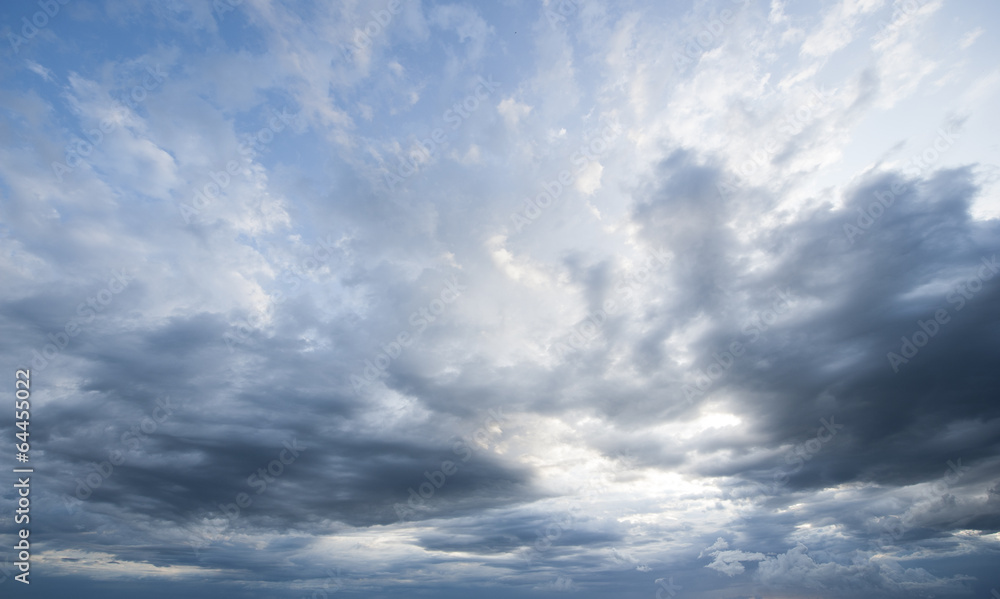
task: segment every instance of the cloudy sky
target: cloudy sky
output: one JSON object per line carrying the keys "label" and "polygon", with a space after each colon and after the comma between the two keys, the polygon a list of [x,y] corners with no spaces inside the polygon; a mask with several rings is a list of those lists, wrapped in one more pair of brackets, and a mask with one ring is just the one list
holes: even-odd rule
{"label": "cloudy sky", "polygon": [[[117,598],[528,597],[708,598],[1000,597],[1000,303],[999,4],[986,0],[570,0],[281,2],[276,0],[44,1],[4,2],[0,10],[0,350],[11,403],[15,368],[31,369],[31,585],[14,581],[16,481],[9,469],[0,490],[2,596]],[[0,424],[8,468],[14,468],[14,420],[8,409]]]}

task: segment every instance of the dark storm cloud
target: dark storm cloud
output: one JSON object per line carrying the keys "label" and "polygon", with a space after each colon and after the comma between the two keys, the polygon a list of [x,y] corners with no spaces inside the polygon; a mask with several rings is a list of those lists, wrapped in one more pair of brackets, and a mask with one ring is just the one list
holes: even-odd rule
{"label": "dark storm cloud", "polygon": [[[874,458],[833,476],[836,481],[877,474],[904,479],[927,471],[920,461],[947,451],[964,450],[977,458],[992,454],[993,447],[981,444],[989,437],[961,435],[936,444],[928,439],[965,419],[991,420],[997,416],[989,374],[998,349],[991,327],[982,328],[982,322],[997,322],[997,280],[989,264],[1000,241],[995,223],[972,221],[967,212],[976,191],[971,170],[944,171],[925,181],[904,181],[894,174],[858,185],[842,210],[822,206],[804,218],[758,241],[774,264],[762,274],[745,274],[740,251],[724,225],[729,213],[715,189],[720,174],[705,166],[678,167],[684,159],[676,154],[662,165],[666,175],[652,202],[640,202],[635,216],[646,236],[674,248],[680,267],[670,315],[710,313],[713,326],[699,342],[699,367],[713,364],[712,354],[725,352],[733,339],[742,342],[746,353],[735,359],[710,389],[737,391],[742,411],[774,442],[807,437],[823,417],[834,415],[842,422],[850,422],[851,450]],[[908,189],[853,246],[844,235],[843,224],[854,224],[858,209],[870,209],[875,193],[890,189],[896,183]],[[941,308],[950,311],[948,323],[933,326],[935,334],[911,361],[894,370],[887,354],[900,352],[902,335],[910,337]],[[785,305],[773,290],[787,290],[793,303],[771,324],[747,316]],[[969,300],[953,290],[981,270],[988,278]],[[687,231],[681,233],[669,223],[674,213]]]}
{"label": "dark storm cloud", "polygon": [[[353,394],[346,397],[295,385],[318,363],[285,360],[280,353],[262,357],[262,369],[273,373],[268,391],[211,381],[213,376],[228,374],[220,370],[228,355],[219,341],[220,320],[204,315],[165,324],[162,328],[137,336],[117,335],[115,349],[84,354],[93,366],[87,370],[89,409],[99,404],[115,423],[137,422],[157,408],[150,389],[174,399],[176,413],[142,444],[142,454],[115,473],[90,501],[100,501],[166,519],[187,518],[207,508],[217,511],[220,502],[231,502],[239,492],[253,493],[244,480],[276,458],[284,442],[295,440],[308,449],[280,481],[295,502],[262,500],[270,524],[284,528],[294,522],[347,521],[359,526],[396,521],[390,505],[406,500],[408,483],[418,487],[426,470],[435,470],[444,458],[458,459],[452,450],[452,438],[473,433],[477,427],[451,431],[445,425],[416,431],[407,441],[382,441],[351,431],[350,418],[358,416],[362,404]],[[105,460],[111,449],[127,449],[119,439],[128,426],[95,426],[85,443],[79,423],[86,412],[76,404],[54,406],[49,416],[58,422],[77,422],[74,434],[53,426],[54,434],[62,432],[66,437],[46,438],[53,458],[69,460],[83,475],[86,462]],[[501,465],[477,450],[459,475],[450,480],[437,503],[469,501],[487,488],[493,502],[507,480],[516,488],[524,483],[524,475]],[[151,360],[155,368],[139,368],[139,363]],[[276,404],[282,409],[277,418],[272,412]],[[178,381],[205,381],[202,386]],[[189,357],[201,355],[204,359],[192,362]]]}

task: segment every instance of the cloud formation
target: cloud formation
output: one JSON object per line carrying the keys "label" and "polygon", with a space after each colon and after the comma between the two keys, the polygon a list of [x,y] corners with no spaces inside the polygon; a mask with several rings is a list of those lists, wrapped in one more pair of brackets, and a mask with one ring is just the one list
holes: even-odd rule
{"label": "cloud formation", "polygon": [[[988,3],[833,1],[817,6],[722,0],[685,5],[577,0],[506,4],[221,2],[153,4],[79,1],[0,7],[0,36],[7,41],[0,94],[0,277],[0,346],[9,370],[32,369],[32,581],[39,596],[124,597],[364,596],[603,597],[987,597],[998,585],[994,565],[1000,530],[999,234],[995,145],[996,7]],[[27,596],[8,552],[0,570],[5,596]],[[0,535],[13,548],[19,528],[5,510]],[[0,504],[15,505],[15,489],[6,486]],[[18,429],[0,420],[0,435],[10,439]]]}

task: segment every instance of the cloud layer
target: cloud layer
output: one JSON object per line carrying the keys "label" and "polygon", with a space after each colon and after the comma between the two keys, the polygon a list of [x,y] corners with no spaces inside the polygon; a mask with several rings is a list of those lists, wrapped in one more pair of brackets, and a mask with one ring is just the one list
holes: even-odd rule
{"label": "cloud layer", "polygon": [[[822,6],[721,0],[680,5],[580,0],[536,3],[296,3],[225,0],[207,3],[71,2],[50,14],[32,4],[0,8],[0,33],[9,42],[0,71],[0,247],[2,350],[8,369],[32,369],[32,581],[39,596],[162,597],[478,596],[487,597],[987,597],[998,585],[994,565],[1000,540],[1000,378],[1000,236],[995,129],[997,8],[985,2],[956,6],[935,0],[822,2]],[[8,553],[0,571],[4,593],[26,596]],[[5,509],[0,534],[11,548],[20,527]],[[2,505],[15,505],[15,490],[6,486]]]}

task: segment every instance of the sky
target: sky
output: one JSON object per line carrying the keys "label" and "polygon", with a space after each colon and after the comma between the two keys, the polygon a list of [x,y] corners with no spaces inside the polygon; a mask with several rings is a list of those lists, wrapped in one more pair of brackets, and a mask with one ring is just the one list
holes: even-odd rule
{"label": "sky", "polygon": [[[17,369],[30,370],[30,461],[20,464],[8,444],[4,464],[30,469],[30,522],[16,521],[21,475],[8,470],[0,487],[0,586],[4,597],[318,599],[331,597],[791,599],[1000,597],[1000,227],[999,4],[984,0],[499,0],[495,2],[206,0],[135,1],[39,0],[0,4],[0,354],[12,404]],[[30,530],[30,584],[16,579],[20,531]],[[5,410],[0,437],[17,446],[18,418]]]}

